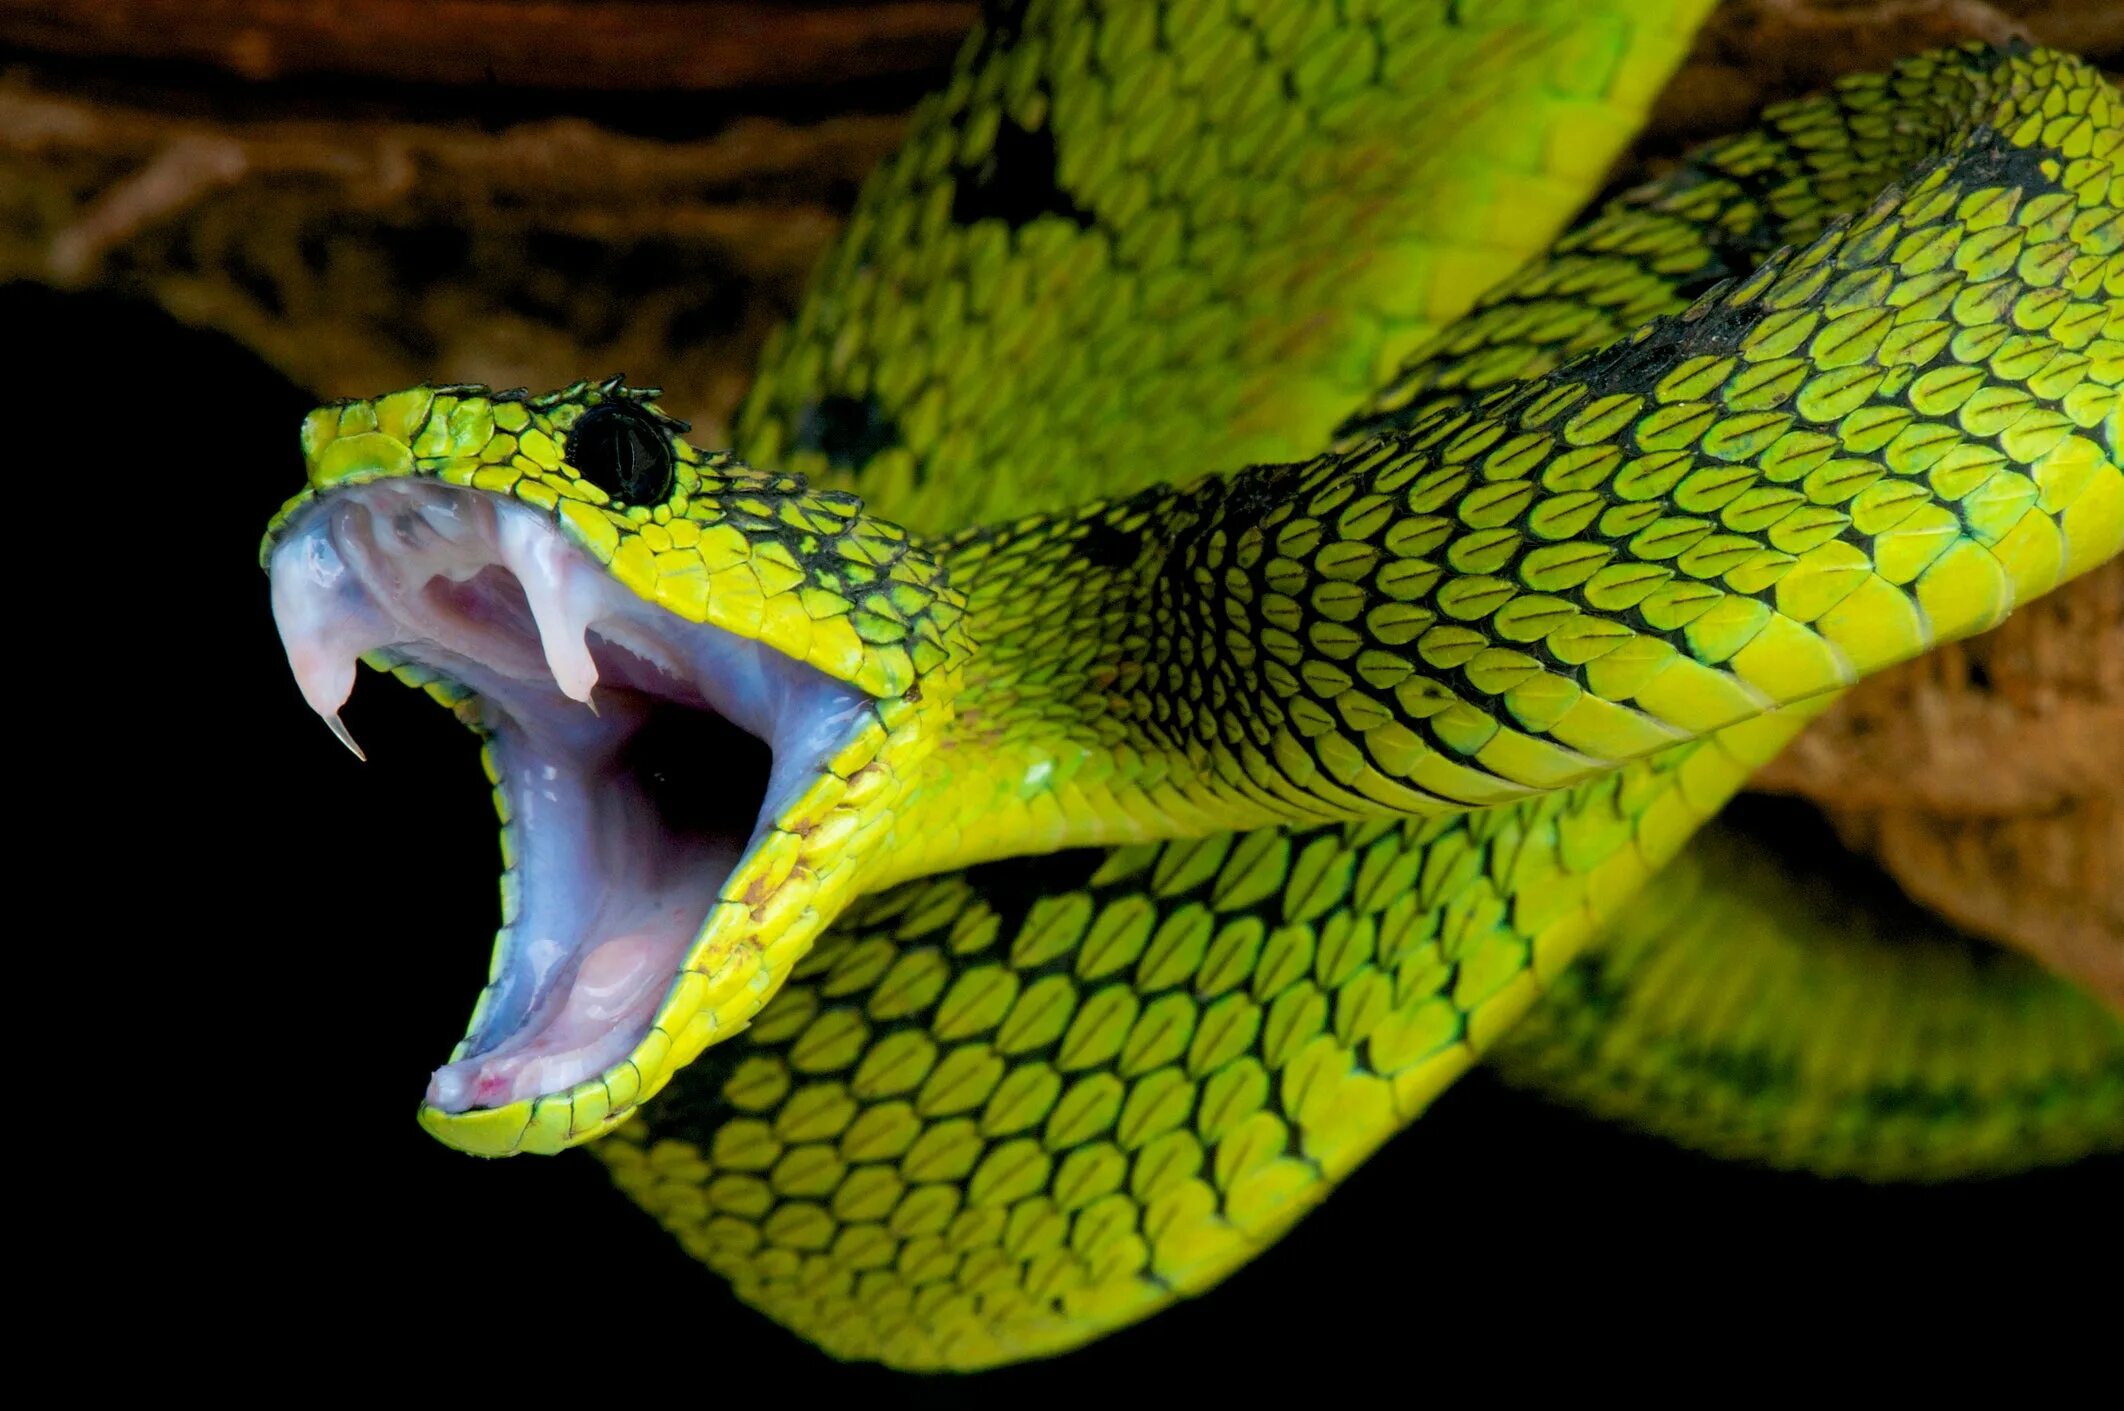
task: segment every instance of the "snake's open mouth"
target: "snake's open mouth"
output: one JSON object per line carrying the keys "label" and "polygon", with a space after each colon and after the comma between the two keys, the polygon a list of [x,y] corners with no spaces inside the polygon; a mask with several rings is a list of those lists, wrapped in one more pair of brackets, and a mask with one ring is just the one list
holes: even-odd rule
{"label": "snake's open mouth", "polygon": [[466,706],[487,740],[504,826],[504,914],[489,985],[453,1060],[435,1072],[426,1101],[446,1113],[491,1108],[563,1092],[623,1064],[647,1035],[708,917],[762,835],[850,737],[872,706],[866,694],[759,642],[679,616],[632,593],[566,538],[548,515],[504,497],[427,482],[386,479],[340,489],[316,501],[271,550],[272,607],[304,698],[353,746],[336,714],[351,690],[357,656],[424,674],[472,695]]}

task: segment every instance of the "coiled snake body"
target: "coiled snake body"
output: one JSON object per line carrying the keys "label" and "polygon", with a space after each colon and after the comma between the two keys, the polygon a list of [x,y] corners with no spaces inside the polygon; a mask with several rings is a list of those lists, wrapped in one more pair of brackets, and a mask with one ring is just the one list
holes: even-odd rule
{"label": "coiled snake body", "polygon": [[[1709,821],[1752,772],[1859,676],[1995,622],[2124,543],[2124,109],[2095,70],[2045,50],[1934,53],[1778,111],[1556,235],[1626,141],[1707,5],[1083,4],[1005,6],[875,179],[801,315],[769,352],[729,457],[698,454],[617,382],[527,399],[458,386],[321,409],[304,429],[312,482],[268,533],[277,611],[314,705],[337,707],[325,647],[356,651],[436,694],[487,735],[509,867],[494,981],[423,1119],[474,1151],[549,1150],[592,1137],[619,1185],[751,1301],[835,1354],[915,1367],[979,1365],[1063,1349],[1205,1288],[1272,1240],[1478,1058],[1707,1149],[1833,1173],[1923,1178],[2002,1169],[2124,1145],[2124,1028],[2083,994],[2026,966],[1926,943],[1941,923],[1827,900]],[[729,870],[696,892],[673,869],[612,859],[579,884],[539,832],[580,822],[656,856],[670,813],[566,787],[573,761],[635,759],[671,702],[733,719],[775,749],[763,813],[723,857],[705,824],[671,855]],[[709,643],[768,686],[674,689]],[[588,938],[537,959],[540,934],[566,913]],[[524,584],[513,600],[474,591],[497,564]],[[543,635],[551,675],[502,649]],[[531,759],[564,785],[526,793]]]}

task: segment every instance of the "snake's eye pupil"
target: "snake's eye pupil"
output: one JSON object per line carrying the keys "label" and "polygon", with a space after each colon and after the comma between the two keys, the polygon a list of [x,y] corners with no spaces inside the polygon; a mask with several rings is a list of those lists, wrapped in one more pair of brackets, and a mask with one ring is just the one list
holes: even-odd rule
{"label": "snake's eye pupil", "polygon": [[606,403],[591,409],[578,421],[569,438],[568,458],[583,478],[620,502],[637,505],[661,504],[670,492],[673,475],[671,450],[664,431],[651,417],[630,406]]}

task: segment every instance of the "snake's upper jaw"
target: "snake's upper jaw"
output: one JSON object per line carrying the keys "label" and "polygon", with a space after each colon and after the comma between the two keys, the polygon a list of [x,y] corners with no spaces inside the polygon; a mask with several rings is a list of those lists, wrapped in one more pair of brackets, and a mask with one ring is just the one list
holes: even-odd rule
{"label": "snake's upper jaw", "polygon": [[703,970],[728,971],[779,888],[794,886],[781,843],[812,832],[811,814],[834,761],[876,726],[872,697],[760,642],[678,616],[628,590],[573,544],[546,514],[507,498],[415,480],[378,480],[325,495],[282,533],[269,558],[275,615],[304,698],[336,727],[358,655],[433,687],[483,731],[504,825],[504,916],[490,982],[453,1060],[434,1073],[423,1119],[448,1141],[483,1152],[557,1148],[601,1131],[656,1086],[727,1016],[702,1012]]}

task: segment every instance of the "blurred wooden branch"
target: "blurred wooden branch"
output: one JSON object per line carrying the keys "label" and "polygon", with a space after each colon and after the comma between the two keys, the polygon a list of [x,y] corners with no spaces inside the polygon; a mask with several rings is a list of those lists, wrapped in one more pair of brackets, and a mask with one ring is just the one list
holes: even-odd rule
{"label": "blurred wooden branch", "polygon": [[19,70],[0,77],[0,277],[122,289],[151,298],[185,321],[231,333],[297,382],[323,395],[352,395],[432,377],[539,386],[621,371],[664,381],[674,412],[699,419],[711,440],[742,392],[765,335],[790,312],[865,173],[896,144],[904,119],[853,114],[802,126],[744,118],[705,138],[674,143],[635,137],[562,116],[488,132],[468,124],[266,118],[189,118],[71,95]]}
{"label": "blurred wooden branch", "polygon": [[1878,860],[1914,898],[1971,930],[2010,942],[2068,974],[2124,1011],[2124,561],[2113,561],[2017,612],[1991,633],[1942,648],[1871,679],[1842,701],[1751,782],[1757,789],[1805,796],[1825,807],[1844,842]]}
{"label": "blurred wooden branch", "polygon": [[[807,118],[719,117],[703,135],[659,141],[555,111],[499,127],[326,107],[334,96],[224,80],[171,102],[118,80],[84,81],[81,60],[168,58],[264,79],[331,74],[454,87],[461,112],[513,86],[581,93],[723,89],[727,111],[746,114],[749,88],[889,74],[941,75],[975,7],[956,3],[763,4],[656,0],[379,0],[356,8],[314,0],[16,0],[0,13],[0,42],[66,60],[71,69],[25,63],[0,77],[0,277],[123,290],[154,300],[184,321],[228,332],[319,395],[360,395],[429,378],[543,386],[620,371],[666,386],[666,404],[718,442],[768,332],[790,312],[866,172],[897,143],[905,119],[850,110],[847,94],[823,85],[806,93]],[[1759,787],[1809,796],[1922,901],[1964,925],[2015,944],[2124,1003],[2124,565],[2111,565],[1980,638],[1867,682],[1763,774]],[[1939,43],[2024,36],[2117,66],[2124,57],[2124,4],[2104,0],[1729,0],[1706,29],[1618,179],[1651,172],[1691,142],[1743,126],[1760,106]]]}
{"label": "blurred wooden branch", "polygon": [[1662,94],[1642,149],[1668,151],[1742,128],[1766,103],[1818,89],[1844,74],[1881,69],[1912,53],[1971,40],[2001,43],[2018,37],[2082,55],[2112,70],[2124,61],[2124,5],[2115,0],[1726,0],[1700,33],[1688,63]]}
{"label": "blurred wooden branch", "polygon": [[948,60],[977,12],[973,0],[888,0],[884,3],[775,3],[769,0],[388,0],[134,0],[14,0],[0,12],[0,44],[51,55],[168,60],[207,64],[255,81],[323,75],[377,77],[412,83],[616,91],[701,91],[789,84],[810,86],[854,77],[932,70]]}

